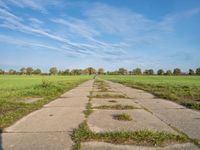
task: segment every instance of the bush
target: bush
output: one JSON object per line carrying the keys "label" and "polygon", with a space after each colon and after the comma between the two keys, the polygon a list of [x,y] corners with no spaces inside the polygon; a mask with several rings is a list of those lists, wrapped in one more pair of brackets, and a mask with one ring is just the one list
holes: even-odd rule
{"label": "bush", "polygon": [[42,80],[42,82],[41,86],[45,88],[50,87],[52,84],[52,82],[48,80]]}

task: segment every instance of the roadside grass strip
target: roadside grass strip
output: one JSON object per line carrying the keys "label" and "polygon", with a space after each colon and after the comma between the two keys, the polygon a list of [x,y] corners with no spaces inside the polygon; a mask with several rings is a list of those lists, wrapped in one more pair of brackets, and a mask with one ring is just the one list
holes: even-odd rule
{"label": "roadside grass strip", "polygon": [[[74,77],[68,76],[19,76],[15,75],[17,76],[0,76],[0,81],[3,85],[0,85],[0,129],[2,129],[12,124],[19,119],[35,110],[39,109],[44,105],[57,98],[62,94],[67,91],[86,81],[92,77],[86,76],[78,76],[80,77],[72,76]],[[30,103],[27,102],[26,99],[37,98],[35,97],[39,97],[40,99],[34,102]]]}

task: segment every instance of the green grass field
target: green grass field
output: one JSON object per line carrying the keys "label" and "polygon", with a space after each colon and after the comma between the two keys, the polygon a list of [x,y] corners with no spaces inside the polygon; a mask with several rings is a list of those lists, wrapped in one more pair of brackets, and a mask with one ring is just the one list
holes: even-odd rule
{"label": "green grass field", "polygon": [[101,78],[115,82],[116,82],[135,88],[142,89],[146,91],[150,92],[159,97],[175,101],[176,102],[189,108],[200,110],[200,76],[130,76],[111,75],[107,76],[100,76]]}
{"label": "green grass field", "polygon": [[[45,104],[49,102],[59,96],[66,91],[67,91],[73,88],[79,84],[87,80],[93,78],[89,76],[80,75],[82,76],[36,76],[30,75],[32,76],[14,75],[1,75],[0,78],[0,128],[3,128],[11,124],[16,121],[16,120],[33,111],[40,108]],[[32,98],[41,98],[41,99],[35,102],[31,103],[26,103],[26,99],[27,100]]]}

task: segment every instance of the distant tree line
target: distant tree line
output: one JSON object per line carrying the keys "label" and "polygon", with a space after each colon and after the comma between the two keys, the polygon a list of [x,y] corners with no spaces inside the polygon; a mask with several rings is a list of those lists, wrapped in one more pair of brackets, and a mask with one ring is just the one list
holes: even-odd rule
{"label": "distant tree line", "polygon": [[158,71],[156,72],[152,69],[147,69],[143,71],[139,68],[134,69],[131,71],[126,70],[128,69],[122,68],[117,69],[119,70],[113,71],[109,71],[105,72],[103,68],[95,69],[91,67],[89,67],[85,69],[74,69],[70,70],[70,69],[63,70],[59,70],[55,67],[50,68],[48,73],[45,73],[43,72],[39,69],[34,69],[31,67],[24,68],[24,67],[17,71],[13,69],[8,70],[10,71],[5,71],[1,69],[0,70],[0,74],[4,74],[19,75],[83,75],[81,74],[90,75],[95,74],[104,75],[102,74],[111,75],[200,75],[200,67],[198,68],[194,71],[193,69],[189,69],[187,73],[181,71],[181,69],[177,68],[176,68],[173,70],[168,70],[164,71],[163,69],[156,70]]}

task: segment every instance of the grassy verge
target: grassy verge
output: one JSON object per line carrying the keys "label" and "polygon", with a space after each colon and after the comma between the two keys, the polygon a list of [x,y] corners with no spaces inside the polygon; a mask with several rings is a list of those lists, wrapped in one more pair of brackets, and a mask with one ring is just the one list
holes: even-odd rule
{"label": "grassy verge", "polygon": [[136,145],[155,146],[163,146],[167,144],[174,143],[183,143],[188,141],[187,137],[182,135],[177,135],[169,133],[163,132],[155,132],[144,130],[132,132],[114,132],[96,133],[92,132],[89,128],[86,121],[83,122],[83,123],[78,126],[80,127],[74,130],[72,135],[72,139],[74,142],[75,143],[73,149],[76,150],[80,150],[81,148],[81,142],[92,141],[100,141],[118,144],[131,144]]}
{"label": "grassy verge", "polygon": [[[73,88],[79,84],[91,78],[88,76],[69,76],[71,77],[63,76],[12,76],[8,76],[4,75],[6,76],[0,76],[0,82],[2,83],[0,86],[0,128],[2,128],[6,127],[10,125],[25,115],[31,112],[40,108],[45,104],[53,100],[58,97],[63,93]],[[26,103],[24,100],[32,97],[39,97],[42,99],[32,103]],[[24,101],[23,103],[22,100]]]}
{"label": "grassy verge", "polygon": [[95,109],[109,109],[122,110],[133,109],[137,109],[137,108],[131,105],[125,105],[117,104],[115,105],[104,105],[93,107]]}
{"label": "grassy verge", "polygon": [[116,75],[114,76],[101,76],[101,78],[126,85],[130,87],[141,89],[149,92],[155,95],[156,96],[174,101],[189,108],[193,109],[200,110],[200,76],[120,76]]}

